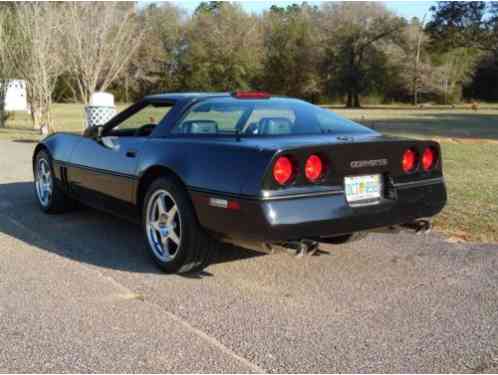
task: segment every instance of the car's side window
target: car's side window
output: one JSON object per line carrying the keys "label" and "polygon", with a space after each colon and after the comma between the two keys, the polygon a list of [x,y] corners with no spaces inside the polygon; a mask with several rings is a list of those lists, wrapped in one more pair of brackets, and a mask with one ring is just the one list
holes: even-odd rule
{"label": "car's side window", "polygon": [[[112,130],[113,135],[148,135],[154,128],[166,115],[171,107],[171,105],[163,105],[159,106],[151,105],[147,105],[147,106],[124,120],[115,127]],[[142,130],[143,130],[143,134],[136,134]]]}
{"label": "car's side window", "polygon": [[356,133],[360,133],[371,132],[371,130],[350,120],[337,116],[336,114],[328,110],[324,109],[320,109],[315,112],[315,117],[318,122],[322,132],[326,133],[339,134]]}
{"label": "car's side window", "polygon": [[231,108],[229,107],[209,107],[206,105],[201,104],[197,107],[194,107],[173,130],[173,134],[227,134],[234,133],[238,122],[245,111],[244,108],[236,107]]}
{"label": "car's side window", "polygon": [[246,122],[242,129],[242,134],[259,135],[281,135],[292,134],[296,118],[295,112],[288,108],[271,108],[264,107],[260,108],[255,108]]}

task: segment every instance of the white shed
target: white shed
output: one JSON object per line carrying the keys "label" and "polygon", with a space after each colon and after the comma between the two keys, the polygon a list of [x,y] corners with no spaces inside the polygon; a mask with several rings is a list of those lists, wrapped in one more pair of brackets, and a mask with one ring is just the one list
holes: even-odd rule
{"label": "white shed", "polygon": [[25,80],[10,80],[8,86],[6,93],[5,103],[4,107],[5,111],[28,111],[26,84]]}

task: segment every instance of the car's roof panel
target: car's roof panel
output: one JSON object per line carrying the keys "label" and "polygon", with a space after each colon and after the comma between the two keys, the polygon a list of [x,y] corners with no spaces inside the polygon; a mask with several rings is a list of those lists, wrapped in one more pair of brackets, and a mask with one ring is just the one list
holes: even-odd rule
{"label": "car's roof panel", "polygon": [[199,100],[203,99],[219,97],[222,98],[232,98],[235,100],[276,100],[274,99],[283,100],[300,100],[295,98],[282,96],[270,96],[270,98],[260,99],[256,98],[250,99],[240,99],[233,97],[231,92],[180,92],[176,93],[172,92],[173,93],[164,93],[152,95],[145,96],[143,100],[155,102],[160,102],[161,100],[168,101],[168,100],[179,101]]}
{"label": "car's roof panel", "polygon": [[144,98],[146,100],[174,100],[197,99],[206,97],[219,96],[228,96],[231,94],[227,92],[179,92],[177,93],[164,93],[152,95],[149,95]]}

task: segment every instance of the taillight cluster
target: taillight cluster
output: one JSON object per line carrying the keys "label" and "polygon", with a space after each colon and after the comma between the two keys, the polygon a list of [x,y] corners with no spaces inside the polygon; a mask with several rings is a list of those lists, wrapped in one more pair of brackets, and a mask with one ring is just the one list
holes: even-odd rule
{"label": "taillight cluster", "polygon": [[[273,168],[273,178],[278,184],[283,186],[288,184],[294,180],[298,173],[298,167],[297,163],[287,156],[279,156],[275,162]],[[315,154],[311,154],[306,160],[304,167],[304,174],[307,180],[312,183],[316,183],[324,176],[325,168],[325,164],[322,158]]]}
{"label": "taillight cluster", "polygon": [[410,148],[405,151],[402,158],[402,168],[405,173],[411,173],[417,170],[421,164],[422,169],[426,172],[431,171],[436,165],[438,158],[437,150],[432,147],[426,147],[423,152],[420,160],[417,150]]}

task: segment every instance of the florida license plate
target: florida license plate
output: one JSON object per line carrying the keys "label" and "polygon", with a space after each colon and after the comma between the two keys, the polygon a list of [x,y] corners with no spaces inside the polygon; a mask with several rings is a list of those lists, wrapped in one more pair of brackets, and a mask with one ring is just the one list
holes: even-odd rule
{"label": "florida license plate", "polygon": [[375,175],[351,176],[345,178],[345,190],[346,200],[350,203],[374,202],[381,198],[382,192],[382,177],[379,173]]}

